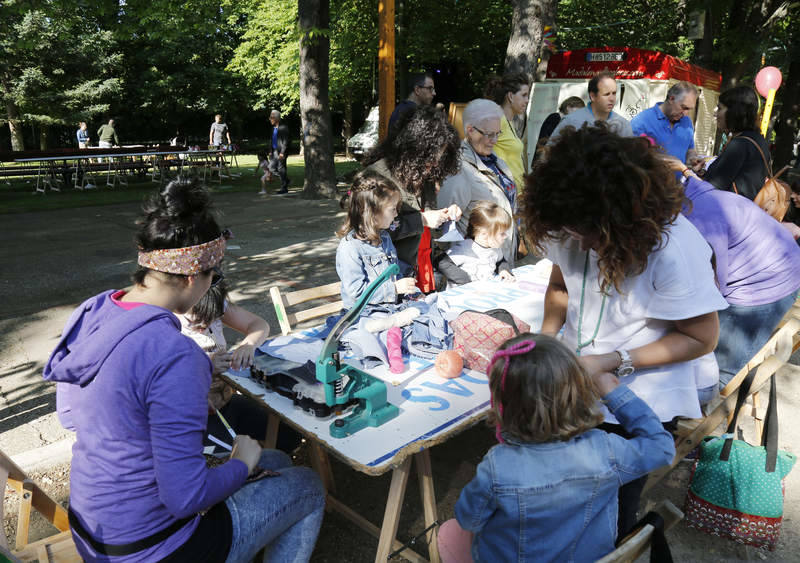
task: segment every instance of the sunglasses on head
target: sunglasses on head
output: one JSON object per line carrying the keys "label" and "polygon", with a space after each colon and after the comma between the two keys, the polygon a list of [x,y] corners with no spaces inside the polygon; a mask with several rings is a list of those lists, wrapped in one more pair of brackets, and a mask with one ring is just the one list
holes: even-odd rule
{"label": "sunglasses on head", "polygon": [[225,278],[224,274],[219,266],[215,266],[210,269],[213,273],[210,288],[213,288],[220,284]]}

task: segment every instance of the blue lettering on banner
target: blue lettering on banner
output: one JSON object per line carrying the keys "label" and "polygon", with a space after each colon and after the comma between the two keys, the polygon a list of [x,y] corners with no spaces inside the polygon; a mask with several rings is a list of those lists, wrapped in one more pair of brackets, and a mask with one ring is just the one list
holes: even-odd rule
{"label": "blue lettering on banner", "polygon": [[429,395],[422,395],[416,396],[412,394],[412,391],[424,391],[417,388],[409,388],[403,390],[401,393],[402,397],[409,401],[421,403],[438,403],[440,407],[429,407],[429,410],[434,411],[439,411],[448,409],[450,407],[450,403],[446,399]]}
{"label": "blue lettering on banner", "polygon": [[421,386],[443,391],[449,393],[464,397],[472,396],[474,393],[462,384],[452,378],[444,383],[427,382],[421,383]]}
{"label": "blue lettering on banner", "polygon": [[484,310],[488,310],[494,307],[500,303],[492,299],[486,298],[469,298],[464,300],[460,307],[467,309],[473,309],[482,311]]}
{"label": "blue lettering on banner", "polygon": [[[460,380],[478,384],[482,385],[486,385],[488,382],[488,376],[484,379],[480,379],[476,378],[469,374],[462,372],[459,378]],[[485,375],[478,372],[472,372],[482,375]]]}

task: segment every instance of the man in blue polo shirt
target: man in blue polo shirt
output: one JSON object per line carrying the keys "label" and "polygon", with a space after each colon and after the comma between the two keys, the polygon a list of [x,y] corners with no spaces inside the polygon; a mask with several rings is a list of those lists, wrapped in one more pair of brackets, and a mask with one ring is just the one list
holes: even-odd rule
{"label": "man in blue polo shirt", "polygon": [[650,137],[669,154],[687,164],[694,169],[702,166],[702,160],[697,157],[694,142],[694,131],[692,121],[689,115],[696,106],[698,95],[696,87],[687,81],[681,81],[672,85],[667,93],[666,100],[657,104],[635,116],[631,122],[633,133],[637,136],[644,134]]}

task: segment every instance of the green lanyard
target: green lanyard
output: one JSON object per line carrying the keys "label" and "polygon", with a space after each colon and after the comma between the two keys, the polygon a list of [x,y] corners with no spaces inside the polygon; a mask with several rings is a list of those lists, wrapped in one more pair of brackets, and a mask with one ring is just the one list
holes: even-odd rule
{"label": "green lanyard", "polygon": [[603,295],[599,317],[593,334],[590,339],[584,342],[581,342],[583,318],[585,290],[589,261],[589,252],[587,250],[584,268],[580,302],[579,311],[579,315],[577,331],[577,346],[575,352],[579,357],[582,349],[594,343],[594,341],[598,333],[604,310],[607,295],[604,291]]}

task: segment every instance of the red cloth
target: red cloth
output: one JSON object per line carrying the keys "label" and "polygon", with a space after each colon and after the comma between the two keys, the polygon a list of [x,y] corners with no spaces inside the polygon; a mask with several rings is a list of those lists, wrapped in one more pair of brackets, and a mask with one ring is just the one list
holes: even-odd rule
{"label": "red cloth", "polygon": [[435,290],[434,272],[431,260],[432,249],[431,246],[431,235],[430,228],[424,226],[418,249],[416,275],[416,286],[424,293],[429,293]]}

